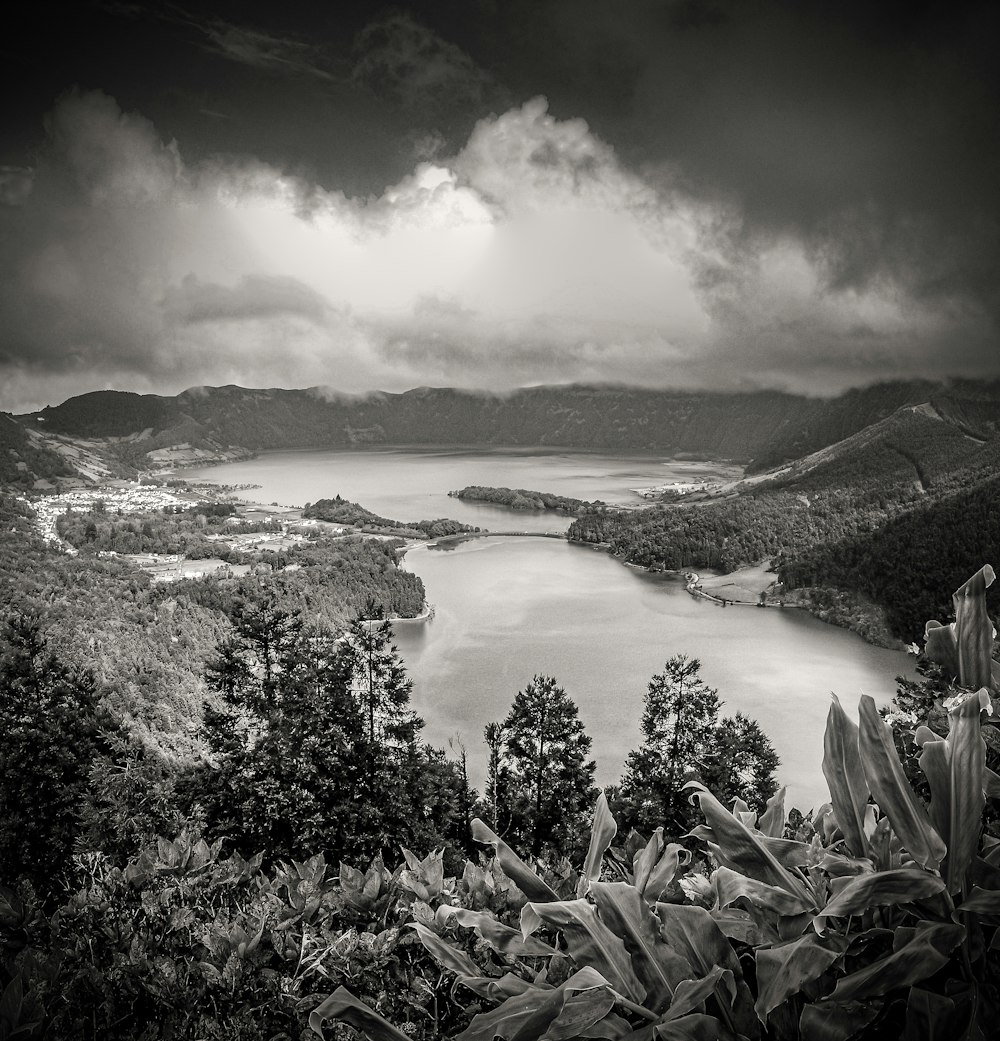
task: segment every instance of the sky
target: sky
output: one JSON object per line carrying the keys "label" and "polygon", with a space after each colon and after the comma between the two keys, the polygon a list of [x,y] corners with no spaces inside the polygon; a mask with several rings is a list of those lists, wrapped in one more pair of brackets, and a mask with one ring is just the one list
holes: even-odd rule
{"label": "sky", "polygon": [[169,394],[197,385],[322,386],[347,394],[431,385],[503,390],[542,383],[607,382],[657,387],[739,390],[772,387],[818,395],[895,378],[1000,376],[1000,63],[996,59],[1000,4],[925,0],[599,0],[434,0],[397,4],[218,1],[202,3],[36,2],[0,39],[0,409],[21,413],[103,387]]}

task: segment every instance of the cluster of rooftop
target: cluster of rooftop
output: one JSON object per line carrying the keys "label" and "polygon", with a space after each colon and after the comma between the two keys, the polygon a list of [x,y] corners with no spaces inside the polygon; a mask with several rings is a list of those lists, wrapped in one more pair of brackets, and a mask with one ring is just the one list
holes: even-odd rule
{"label": "cluster of rooftop", "polygon": [[76,490],[43,497],[32,501],[21,499],[34,511],[37,530],[45,542],[59,547],[74,555],[76,550],[64,543],[58,535],[57,524],[58,517],[72,510],[91,511],[103,505],[105,509],[123,513],[142,512],[185,505],[185,501],[171,492],[155,486],[135,484],[122,487],[107,487],[96,489]]}

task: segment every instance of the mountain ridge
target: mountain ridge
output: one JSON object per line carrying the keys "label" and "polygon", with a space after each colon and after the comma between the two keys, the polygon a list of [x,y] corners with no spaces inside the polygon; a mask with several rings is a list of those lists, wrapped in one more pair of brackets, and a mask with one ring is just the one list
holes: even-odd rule
{"label": "mountain ridge", "polygon": [[91,392],[13,419],[40,435],[101,440],[124,472],[165,465],[239,458],[269,449],[332,448],[367,445],[450,444],[515,447],[537,446],[618,451],[652,451],[732,459],[758,473],[849,438],[907,406],[928,405],[946,424],[983,443],[1000,431],[1000,384],[963,381],[941,384],[917,380],[878,384],[831,398],[811,398],[782,391],[723,392],[667,390],[589,384],[530,387],[506,394],[426,387],[400,392],[374,392],[352,398],[329,388],[194,387],[172,396],[108,390]]}

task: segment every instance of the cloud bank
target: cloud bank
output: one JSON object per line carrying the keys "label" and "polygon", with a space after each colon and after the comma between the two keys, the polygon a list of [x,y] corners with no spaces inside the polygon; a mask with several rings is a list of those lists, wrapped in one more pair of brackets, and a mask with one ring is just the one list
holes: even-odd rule
{"label": "cloud bank", "polygon": [[506,389],[530,383],[587,380],[730,389],[769,385],[818,392],[900,375],[976,375],[996,372],[995,333],[990,316],[967,297],[919,294],[884,271],[846,281],[816,245],[780,229],[751,231],[735,205],[698,199],[682,179],[657,170],[633,171],[580,120],[556,120],[541,97],[479,122],[456,155],[427,161],[377,196],[358,199],[263,164],[210,161],[191,164],[140,115],[126,114],[105,94],[72,92],[60,98],[46,123],[46,143],[33,169],[0,169],[0,304],[6,323],[0,343],[0,407],[18,412],[101,386],[170,393],[195,384],[326,385],[350,392],[431,384]]}

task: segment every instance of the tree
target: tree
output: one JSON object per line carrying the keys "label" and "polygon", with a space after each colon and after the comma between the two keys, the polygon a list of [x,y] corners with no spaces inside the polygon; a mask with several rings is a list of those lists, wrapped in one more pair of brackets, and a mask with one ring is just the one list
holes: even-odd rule
{"label": "tree", "polygon": [[512,841],[538,856],[546,846],[557,855],[568,854],[582,838],[586,817],[596,795],[593,782],[596,765],[589,757],[592,742],[579,718],[577,706],[552,677],[535,676],[525,689],[517,694],[502,727],[504,745],[502,758],[509,773],[507,808],[510,818],[509,834]]}
{"label": "tree", "polygon": [[757,722],[737,712],[734,718],[726,717],[716,726],[706,753],[706,763],[703,771],[704,783],[723,804],[731,807],[736,799],[740,799],[758,814],[763,813],[767,802],[777,789],[774,773],[781,763],[771,743]]}
{"label": "tree", "polygon": [[621,788],[621,814],[640,832],[647,833],[662,825],[674,837],[689,829],[690,808],[681,789],[688,780],[701,778],[701,771],[715,728],[720,702],[717,691],[707,686],[699,676],[701,662],[679,654],[666,661],[663,672],[653,676],[648,686],[641,725],[643,742],[640,748],[629,753]]}
{"label": "tree", "polygon": [[344,638],[343,651],[351,676],[351,689],[364,717],[370,768],[385,754],[413,743],[423,723],[409,707],[412,682],[407,676],[397,648],[392,641],[393,634],[391,625],[385,618],[383,609],[370,601],[364,611],[350,623]]}
{"label": "tree", "polygon": [[109,737],[116,732],[116,724],[101,710],[95,680],[89,672],[74,671],[49,650],[37,616],[22,614],[11,616],[3,623],[0,647],[0,872],[8,882],[25,873],[46,892],[54,886],[57,876],[68,864],[88,788],[91,765],[109,746]]}
{"label": "tree", "polygon": [[206,706],[205,730],[216,766],[203,769],[198,794],[205,806],[209,827],[217,835],[229,834],[245,853],[265,851],[268,858],[303,857],[322,851],[337,857],[353,849],[357,835],[362,783],[354,751],[362,737],[362,719],[350,691],[350,668],[330,634],[307,630],[296,612],[287,612],[271,601],[240,604],[233,614],[233,634],[221,644],[206,671],[207,684],[222,698],[222,709]]}
{"label": "tree", "polygon": [[233,629],[206,670],[208,684],[223,700],[222,710],[206,706],[206,733],[217,767],[203,770],[199,794],[213,835],[231,835],[245,854],[264,851],[267,860],[323,853],[330,859],[366,857],[398,849],[400,844],[421,848],[453,842],[461,849],[466,846],[471,796],[459,765],[446,760],[443,752],[417,744],[422,722],[409,707],[410,682],[392,640],[392,629],[386,620],[356,618],[342,638],[304,627],[298,612],[288,612],[272,601],[240,604],[233,614]]}
{"label": "tree", "polygon": [[700,678],[701,661],[679,654],[666,661],[663,672],[653,676],[648,686],[641,725],[643,744],[628,755],[616,810],[627,823],[646,835],[661,826],[673,838],[686,833],[698,820],[682,786],[692,779],[712,786],[726,803],[738,798],[759,809],[776,789],[773,772],[778,767],[778,757],[757,723],[740,714],[717,721],[722,703],[717,692]]}
{"label": "tree", "polygon": [[484,738],[488,752],[487,772],[484,804],[487,817],[500,834],[505,833],[509,825],[508,815],[510,771],[504,759],[504,728],[499,722],[490,722],[484,729]]}

